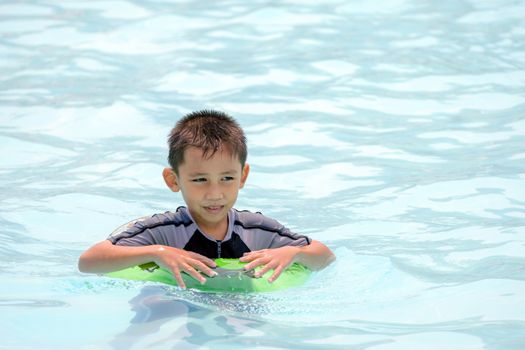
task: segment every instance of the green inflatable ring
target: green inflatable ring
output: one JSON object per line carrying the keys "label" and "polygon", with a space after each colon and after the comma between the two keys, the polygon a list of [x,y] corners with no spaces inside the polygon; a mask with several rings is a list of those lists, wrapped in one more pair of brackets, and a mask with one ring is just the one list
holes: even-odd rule
{"label": "green inflatable ring", "polygon": [[[272,269],[260,278],[255,278],[253,275],[254,271],[244,271],[243,266],[247,263],[243,263],[236,259],[214,259],[218,267],[214,270],[219,274],[212,278],[205,276],[207,281],[203,284],[183,272],[182,276],[187,288],[196,289],[209,292],[269,292],[299,286],[305,283],[311,274],[310,270],[302,265],[294,263],[283,272],[278,279],[270,284],[267,279],[272,275]],[[150,281],[159,282],[171,285],[178,285],[170,271],[158,267],[155,263],[150,263],[105,274],[109,277],[133,280]],[[260,270],[259,266],[255,271]]]}

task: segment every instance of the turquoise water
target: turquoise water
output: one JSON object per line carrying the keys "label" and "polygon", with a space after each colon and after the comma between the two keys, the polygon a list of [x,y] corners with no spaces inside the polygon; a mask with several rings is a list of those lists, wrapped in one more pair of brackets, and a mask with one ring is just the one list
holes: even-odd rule
{"label": "turquoise water", "polygon": [[[484,349],[525,349],[525,30],[523,1],[393,1],[372,3],[361,1],[265,1],[112,1],[2,1],[0,11],[0,349]],[[247,131],[252,173],[235,207],[262,211],[296,230],[328,244],[338,260],[299,289],[259,295],[210,295],[157,285],[115,280],[78,273],[76,265],[79,253],[123,223],[140,216],[176,208],[183,200],[166,189],[160,175],[167,155],[165,143],[167,132],[181,115],[200,108],[216,108],[234,115]]]}

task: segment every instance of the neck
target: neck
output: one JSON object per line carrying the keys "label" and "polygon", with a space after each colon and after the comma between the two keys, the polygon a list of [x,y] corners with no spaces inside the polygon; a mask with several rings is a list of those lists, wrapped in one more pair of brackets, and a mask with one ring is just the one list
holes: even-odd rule
{"label": "neck", "polygon": [[209,227],[210,226],[199,225],[206,234],[210,236],[216,240],[221,241],[226,237],[228,226],[228,222],[229,221],[225,220],[224,221],[217,225]]}
{"label": "neck", "polygon": [[189,213],[192,219],[197,225],[201,231],[212,238],[216,240],[222,241],[226,237],[228,229],[229,223],[229,213],[225,218],[219,222],[215,224],[206,224],[199,216],[192,213],[188,209],[188,215]]}

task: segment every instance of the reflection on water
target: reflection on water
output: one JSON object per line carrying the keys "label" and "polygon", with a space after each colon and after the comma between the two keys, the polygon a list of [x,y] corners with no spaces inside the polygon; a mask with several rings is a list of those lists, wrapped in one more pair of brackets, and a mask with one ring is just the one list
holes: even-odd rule
{"label": "reflection on water", "polygon": [[401,348],[419,343],[424,344],[435,344],[437,348],[446,346],[453,340],[458,349],[477,347],[483,347],[483,343],[476,337],[495,331],[506,332],[510,330],[514,336],[501,340],[488,337],[485,343],[489,348],[503,344],[511,349],[518,348],[525,338],[518,333],[523,324],[508,321],[496,322],[484,321],[478,318],[462,318],[430,324],[420,323],[396,323],[365,321],[350,317],[343,321],[312,325],[299,322],[286,322],[268,323],[264,319],[232,311],[232,306],[237,303],[236,309],[255,301],[240,295],[217,298],[212,294],[196,292],[201,303],[185,300],[187,295],[163,287],[151,286],[142,288],[138,295],[129,301],[135,314],[126,331],[116,335],[110,343],[114,349],[144,348],[148,347],[196,349],[205,344],[210,348],[227,346],[240,349],[255,346],[275,348],[302,349],[323,349],[327,346],[334,349],[348,349],[348,345],[366,348],[392,344]]}
{"label": "reflection on water", "polygon": [[224,294],[206,293],[195,291],[181,291],[170,287],[146,286],[140,290],[139,294],[132,298],[129,302],[134,315],[125,331],[116,335],[111,344],[116,349],[128,349],[139,344],[150,344],[189,348],[198,348],[203,344],[231,342],[231,337],[240,337],[249,339],[241,342],[247,346],[250,342],[249,338],[254,336],[261,337],[265,333],[258,329],[265,326],[266,321],[247,316],[264,313],[264,300],[253,294],[244,294],[228,293]]}

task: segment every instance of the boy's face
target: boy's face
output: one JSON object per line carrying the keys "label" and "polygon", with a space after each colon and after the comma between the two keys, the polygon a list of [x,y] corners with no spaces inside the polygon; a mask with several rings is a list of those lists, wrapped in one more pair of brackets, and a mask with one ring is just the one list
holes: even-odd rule
{"label": "boy's face", "polygon": [[225,149],[221,149],[210,158],[203,158],[203,152],[198,148],[190,147],[184,151],[184,162],[179,166],[178,175],[170,168],[165,169],[163,175],[168,186],[172,191],[181,192],[191,214],[199,226],[207,233],[219,237],[225,233],[228,225],[227,218],[228,211],[232,208],[237,198],[239,189],[243,187],[249,172],[249,167],[246,163],[243,169],[238,158]]}

